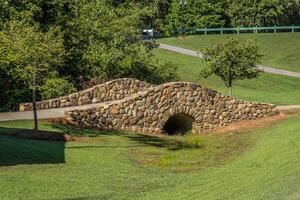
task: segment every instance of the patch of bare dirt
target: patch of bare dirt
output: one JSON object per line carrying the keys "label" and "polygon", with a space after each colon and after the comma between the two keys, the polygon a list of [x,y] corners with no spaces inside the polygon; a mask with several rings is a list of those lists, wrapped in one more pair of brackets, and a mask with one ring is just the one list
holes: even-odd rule
{"label": "patch of bare dirt", "polygon": [[236,131],[243,132],[249,131],[251,130],[264,127],[275,124],[287,118],[288,116],[287,114],[282,112],[278,115],[270,117],[263,118],[254,120],[247,120],[239,122],[233,123],[227,126],[220,127],[216,129],[209,131],[208,131],[205,133],[219,134],[231,132],[238,132]]}
{"label": "patch of bare dirt", "polygon": [[45,121],[56,124],[69,125],[70,125],[69,121],[64,118],[54,118],[50,119],[46,119],[42,121]]}

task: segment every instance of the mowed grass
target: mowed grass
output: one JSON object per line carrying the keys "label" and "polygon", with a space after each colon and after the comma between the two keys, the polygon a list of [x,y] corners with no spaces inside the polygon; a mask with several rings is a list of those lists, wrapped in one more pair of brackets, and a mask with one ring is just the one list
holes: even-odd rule
{"label": "mowed grass", "polygon": [[175,38],[171,37],[158,40],[163,43],[186,48],[196,50],[198,51],[205,48],[210,47],[214,44],[225,40],[229,37],[233,37],[238,38],[244,41],[251,39],[256,39],[261,51],[264,55],[263,61],[263,65],[276,68],[283,69],[300,72],[300,32],[294,33],[279,33],[275,34],[271,33],[253,34],[246,34],[214,35],[207,35],[187,36],[184,38]]}
{"label": "mowed grass", "polygon": [[[261,102],[265,102],[272,103],[280,105],[295,104],[300,104],[300,78],[289,77],[287,76],[275,75],[267,73],[263,73],[259,78],[250,80],[243,80],[234,82],[233,87],[233,96],[237,97],[241,99]],[[156,49],[155,52],[156,58],[162,63],[170,61],[174,63],[178,66],[178,74],[181,80],[199,83],[199,84],[216,90],[225,94],[228,93],[227,89],[221,79],[215,76],[210,77],[206,79],[199,76],[201,70],[205,68],[206,64],[199,58],[192,57],[160,49]]]}
{"label": "mowed grass", "polygon": [[[13,199],[177,199],[247,199],[300,199],[300,116],[293,115],[277,124],[243,133],[229,133],[222,135],[217,135],[157,137],[132,134],[111,133],[96,131],[91,131],[92,137],[75,142],[58,142],[36,141],[4,136],[0,136],[0,161],[2,165],[0,169],[0,200]],[[32,121],[19,121],[17,122],[1,123],[2,131],[8,128],[27,128]],[[59,132],[72,131],[72,127],[60,126],[60,131],[50,123],[40,122],[42,129],[49,131],[53,130]],[[89,134],[90,130],[81,130],[85,132],[77,135]]]}

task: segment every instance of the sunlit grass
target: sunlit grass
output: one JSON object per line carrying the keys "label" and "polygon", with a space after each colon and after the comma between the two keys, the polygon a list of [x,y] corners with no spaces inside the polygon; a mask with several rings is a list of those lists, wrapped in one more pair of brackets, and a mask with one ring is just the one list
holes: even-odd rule
{"label": "sunlit grass", "polygon": [[[299,198],[300,178],[300,119],[295,112],[291,116],[277,124],[241,133],[229,133],[221,135],[208,135],[164,136],[158,137],[124,133],[112,133],[83,129],[83,135],[90,133],[98,136],[74,142],[65,143],[61,142],[34,141],[4,136],[0,136],[0,160],[7,167],[0,167],[0,199],[231,199],[295,199]],[[27,121],[19,121],[17,122],[1,123],[2,131],[10,127],[22,128],[33,122]],[[58,131],[56,127],[42,121],[39,127],[44,127],[48,131]],[[63,133],[67,130],[72,132],[72,127],[61,127],[59,131]]]}
{"label": "sunlit grass", "polygon": [[233,37],[238,38],[244,41],[251,39],[256,39],[261,51],[264,55],[263,62],[264,65],[277,68],[300,72],[300,32],[294,33],[279,33],[275,34],[273,33],[251,34],[241,34],[219,35],[211,35],[203,36],[205,35],[187,36],[184,38],[165,38],[158,41],[164,43],[195,50],[200,51],[205,48],[209,47],[214,44],[225,40],[229,37]]}
{"label": "sunlit grass", "polygon": [[179,135],[175,136],[168,136],[170,144],[166,146],[157,146],[160,148],[153,148],[149,147],[141,148],[135,148],[131,150],[131,154],[135,161],[140,164],[169,170],[177,172],[182,171],[188,171],[212,167],[215,167],[233,158],[241,153],[251,146],[253,139],[246,134],[235,134],[213,135],[201,135],[190,134],[183,136]]}
{"label": "sunlit grass", "polygon": [[[233,96],[237,97],[241,99],[262,102],[272,103],[281,105],[296,104],[300,104],[300,78],[296,78],[285,76],[263,73],[260,77],[256,79],[236,81],[233,84]],[[215,76],[210,77],[206,79],[199,76],[201,70],[202,70],[207,66],[201,59],[193,57],[183,55],[179,54],[160,49],[156,49],[155,53],[158,60],[163,63],[166,62],[173,62],[179,67],[177,72],[181,80],[198,83],[203,86],[209,87],[225,94],[229,94],[228,93],[227,89],[221,79]]]}

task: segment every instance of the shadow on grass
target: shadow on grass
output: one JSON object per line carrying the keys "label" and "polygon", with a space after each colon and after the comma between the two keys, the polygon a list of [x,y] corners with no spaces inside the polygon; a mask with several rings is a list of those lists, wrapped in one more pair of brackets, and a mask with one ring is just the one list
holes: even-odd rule
{"label": "shadow on grass", "polygon": [[[25,138],[29,138],[29,134],[35,134],[33,133],[29,133],[29,130],[15,129],[4,128],[0,128],[0,168],[4,166],[11,166],[27,164],[52,164],[65,163],[65,153],[64,155],[65,147],[65,141],[47,141],[27,139]],[[42,134],[48,136],[50,132],[45,132],[39,131],[38,134]],[[55,133],[53,135],[63,136]],[[57,140],[55,137],[51,139]]]}
{"label": "shadow on grass", "polygon": [[204,145],[202,144],[196,144],[188,142],[182,139],[173,139],[165,137],[165,138],[146,135],[128,134],[124,133],[119,136],[128,139],[134,143],[130,143],[127,145],[121,145],[123,144],[117,145],[96,145],[80,146],[66,147],[69,149],[88,149],[109,148],[123,148],[142,147],[151,147],[164,148],[168,150],[175,151],[185,149],[200,149],[204,147]]}
{"label": "shadow on grass", "polygon": [[[100,145],[91,145],[68,147],[69,148],[121,148],[144,147],[151,147],[164,148],[172,151],[176,150],[196,148],[198,149],[203,147],[200,145],[195,145],[180,137],[176,138],[167,136],[161,137],[138,134],[125,133],[114,131],[103,131],[92,129],[85,129],[63,124],[52,123],[44,125],[44,130],[52,130],[50,131],[42,131],[34,132],[29,129],[6,128],[0,127],[0,166],[9,166],[23,164],[51,164],[64,163],[65,161],[64,153],[65,149],[65,142],[64,138],[66,134],[74,136],[95,137],[101,137],[114,136],[121,137],[119,141],[109,140],[105,143]],[[31,140],[31,139],[54,140],[59,140],[57,141],[49,141]],[[19,136],[14,138],[10,135]],[[20,139],[22,138],[30,138],[28,139]]]}
{"label": "shadow on grass", "polygon": [[110,136],[114,135],[121,136],[125,134],[115,131],[102,131],[94,129],[89,129],[77,127],[69,125],[61,124],[51,124],[50,127],[60,131],[62,133],[63,133],[74,136],[78,136],[93,137],[106,136]]}
{"label": "shadow on grass", "polygon": [[152,146],[160,148],[165,148],[173,151],[187,149],[200,149],[204,147],[204,144],[200,143],[196,143],[193,141],[187,141],[184,136],[180,137],[176,138],[178,139],[172,138],[168,138],[167,136],[163,137],[159,137],[144,135],[128,135],[127,137],[133,141],[146,146]]}
{"label": "shadow on grass", "polygon": [[63,124],[51,124],[52,127],[66,134],[77,136],[93,137],[110,136],[117,136],[125,138],[130,140],[134,142],[134,144],[128,145],[119,145],[91,146],[87,146],[69,147],[72,148],[115,148],[122,147],[126,148],[127,147],[152,146],[160,148],[167,148],[168,150],[172,150],[191,149],[195,148],[200,149],[205,145],[199,143],[195,143],[190,141],[185,140],[184,137],[179,137],[175,140],[174,137],[170,137],[166,136],[162,137],[146,135],[142,134],[124,133],[116,131],[102,131],[94,129],[83,129],[81,128]]}

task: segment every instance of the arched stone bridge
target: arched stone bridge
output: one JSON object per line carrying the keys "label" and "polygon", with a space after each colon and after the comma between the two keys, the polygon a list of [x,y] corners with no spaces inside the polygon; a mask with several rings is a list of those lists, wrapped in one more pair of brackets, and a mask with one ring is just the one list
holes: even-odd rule
{"label": "arched stone bridge", "polygon": [[[98,103],[122,99],[126,97],[136,93],[140,91],[146,90],[146,89],[154,86],[145,82],[130,78],[124,78],[120,79],[117,79],[101,84],[95,86],[91,88],[74,93],[67,96],[57,98],[43,101],[37,102],[37,109],[40,110],[76,106]],[[28,111],[32,110],[32,103],[23,103],[19,105],[19,111]]]}
{"label": "arched stone bridge", "polygon": [[[253,120],[278,114],[274,105],[244,101],[229,97],[207,88],[199,85],[185,82],[175,82],[154,86],[138,81],[133,81],[142,85],[143,87],[136,89],[136,93],[127,91],[126,87],[123,88],[126,94],[121,98],[110,98],[110,101],[86,109],[68,110],[65,111],[65,116],[68,121],[76,126],[101,129],[155,134],[156,133],[167,133],[172,134],[176,132],[184,132],[190,130],[197,132],[204,130],[212,129],[230,124],[231,123],[244,120]],[[117,88],[116,93],[121,92]]]}

